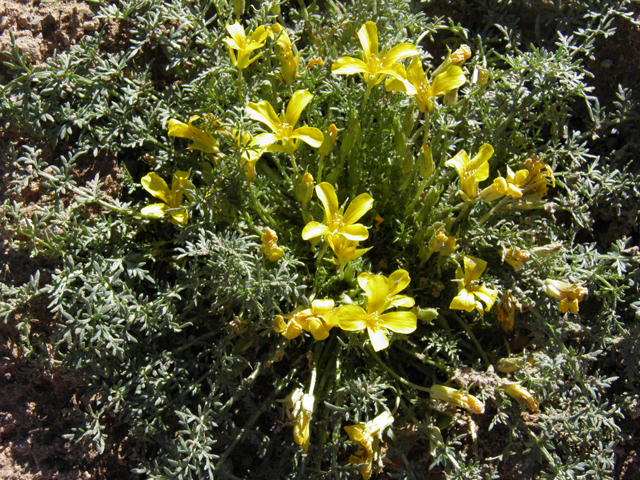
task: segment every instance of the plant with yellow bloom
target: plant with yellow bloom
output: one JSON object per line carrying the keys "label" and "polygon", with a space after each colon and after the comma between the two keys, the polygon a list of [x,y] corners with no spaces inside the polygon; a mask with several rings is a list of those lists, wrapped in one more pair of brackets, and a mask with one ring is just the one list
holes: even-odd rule
{"label": "plant with yellow bloom", "polygon": [[286,404],[288,416],[294,423],[294,441],[301,446],[302,450],[306,453],[310,442],[310,422],[315,405],[315,399],[314,395],[304,393],[300,388],[296,388],[286,399]]}
{"label": "plant with yellow bloom", "polygon": [[[312,147],[317,148],[323,143],[324,135],[319,129],[312,127],[303,127],[295,128],[301,114],[313,97],[307,90],[297,90],[293,95],[285,111],[279,117],[269,102],[263,100],[257,103],[250,102],[246,108],[251,119],[262,123],[271,129],[273,133],[263,133],[253,138],[256,144],[270,152],[287,152],[293,160],[293,155],[301,140]],[[297,169],[295,162],[293,162],[294,169]],[[276,145],[279,141],[283,145]]]}
{"label": "plant with yellow bloom", "polygon": [[247,132],[242,132],[242,135],[239,130],[235,129],[230,132],[236,144],[236,148],[241,150],[241,158],[240,156],[241,165],[246,175],[248,183],[250,183],[254,181],[256,177],[256,171],[255,166],[257,162],[261,157],[264,151],[254,140],[252,136]]}
{"label": "plant with yellow bloom", "polygon": [[424,113],[431,111],[435,108],[434,99],[438,96],[444,95],[461,86],[466,82],[466,78],[461,68],[455,65],[451,65],[443,72],[434,77],[432,83],[428,80],[423,70],[422,63],[418,56],[414,56],[410,65],[406,70],[406,78],[389,78],[385,84],[386,91],[401,91],[410,96],[414,96],[418,104],[419,110]]}
{"label": "plant with yellow bloom", "polygon": [[361,73],[367,85],[366,101],[372,87],[382,82],[388,75],[398,79],[404,79],[406,75],[404,66],[397,62],[401,59],[419,54],[415,46],[409,43],[401,43],[382,55],[379,51],[377,29],[375,23],[368,21],[358,30],[357,35],[363,49],[363,60],[351,57],[340,57],[332,66],[332,73],[339,75],[350,75]]}
{"label": "plant with yellow bloom", "polygon": [[513,267],[516,272],[520,271],[524,269],[524,263],[530,258],[531,254],[527,250],[521,249],[517,247],[512,247],[514,248],[507,249],[504,256],[504,260]]}
{"label": "plant with yellow bloom", "polygon": [[460,178],[459,190],[462,197],[465,202],[472,202],[478,195],[478,183],[489,178],[489,159],[493,156],[494,150],[490,144],[484,144],[473,158],[474,159],[470,159],[466,151],[462,150],[444,164],[456,170]]}
{"label": "plant with yellow bloom", "polygon": [[285,28],[284,28],[276,22],[270,29],[270,35],[276,38],[276,41],[279,48],[279,53],[277,57],[280,63],[280,71],[278,77],[287,85],[292,85],[297,75],[298,64],[301,54],[301,52],[294,56],[293,51],[293,45]]}
{"label": "plant with yellow bloom", "polygon": [[465,409],[476,414],[483,414],[485,409],[484,403],[476,397],[466,392],[441,385],[434,385],[430,387],[430,394],[431,398],[446,402]]}
{"label": "plant with yellow bloom", "polygon": [[[324,299],[322,300],[312,300],[310,308],[300,307],[290,314],[283,316],[277,316],[274,321],[274,330],[290,340],[298,337],[303,330],[312,334],[315,340],[321,341],[327,338],[331,329],[336,323],[326,316],[334,309],[334,301],[330,299]],[[284,322],[286,318],[289,322]]]}
{"label": "plant with yellow bloom", "polygon": [[499,303],[496,307],[495,312],[502,327],[505,332],[513,330],[514,326],[515,315],[516,309],[522,312],[522,306],[516,297],[512,295],[512,290],[507,290]]}
{"label": "plant with yellow bloom", "polygon": [[583,301],[584,297],[588,294],[588,289],[576,284],[572,284],[557,280],[547,279],[543,282],[539,281],[542,285],[544,290],[548,295],[553,297],[560,301],[558,308],[563,314],[570,310],[572,314],[577,314],[579,310],[579,303]]}
{"label": "plant with yellow bloom", "polygon": [[507,167],[507,177],[506,179],[500,176],[494,179],[493,184],[480,191],[480,196],[483,201],[488,203],[493,201],[506,195],[516,198],[521,198],[523,194],[522,188],[529,174],[528,170],[524,169],[518,171],[514,173],[508,165]]}
{"label": "plant with yellow bloom", "polygon": [[413,312],[409,311],[384,312],[390,308],[399,307],[411,307],[415,304],[413,298],[398,294],[410,284],[409,273],[404,270],[397,270],[388,277],[363,273],[358,276],[358,283],[365,292],[367,299],[367,310],[355,305],[343,305],[325,315],[325,320],[347,331],[362,331],[366,329],[373,348],[376,352],[389,346],[387,335],[388,330],[403,334],[413,333],[417,326],[417,317]]}
{"label": "plant with yellow bloom", "polygon": [[342,274],[344,268],[349,262],[358,258],[368,252],[372,247],[361,249],[357,249],[358,243],[357,241],[350,240],[340,236],[329,236],[328,241],[329,245],[336,257],[330,261],[339,267],[340,274]]}
{"label": "plant with yellow bloom", "polygon": [[232,25],[225,25],[230,36],[223,40],[227,45],[229,50],[229,54],[234,65],[241,71],[252,63],[263,54],[259,54],[250,59],[252,52],[264,46],[269,31],[263,26],[258,26],[248,39],[244,29],[240,23],[237,22]]}
{"label": "plant with yellow bloom", "polygon": [[344,429],[352,441],[357,441],[363,448],[353,455],[351,455],[349,461],[353,464],[366,464],[359,470],[364,480],[368,480],[372,474],[374,461],[377,459],[377,466],[382,467],[380,456],[380,447],[379,442],[385,429],[389,427],[393,424],[394,418],[389,412],[385,411],[370,421],[349,426],[345,426]]}
{"label": "plant with yellow bloom", "polygon": [[199,150],[211,155],[218,155],[220,152],[218,140],[213,137],[204,131],[194,126],[193,123],[203,118],[199,116],[193,116],[189,119],[187,124],[175,119],[170,119],[168,123],[168,136],[171,136],[190,139],[193,143],[187,146],[190,150]]}
{"label": "plant with yellow bloom", "polygon": [[276,261],[280,259],[283,255],[284,251],[282,247],[276,245],[278,238],[276,232],[270,228],[267,227],[265,231],[261,236],[261,241],[263,242],[263,246],[260,249],[262,253],[266,256],[269,261]]}
{"label": "plant with yellow bloom", "polygon": [[145,207],[141,210],[141,214],[162,218],[165,214],[169,214],[172,218],[171,223],[185,225],[188,223],[188,213],[186,209],[180,209],[183,197],[183,189],[193,187],[189,180],[190,172],[176,171],[173,176],[171,190],[163,179],[154,172],[149,173],[141,179],[141,184],[146,191],[155,197],[163,201],[164,203],[151,204]]}
{"label": "plant with yellow bloom", "polygon": [[484,310],[489,311],[492,307],[498,296],[498,290],[492,289],[478,284],[479,278],[486,268],[487,262],[483,260],[465,255],[464,260],[464,270],[459,266],[456,270],[456,282],[458,282],[458,295],[451,301],[450,308],[456,310],[463,310],[470,312],[476,309],[482,315]]}

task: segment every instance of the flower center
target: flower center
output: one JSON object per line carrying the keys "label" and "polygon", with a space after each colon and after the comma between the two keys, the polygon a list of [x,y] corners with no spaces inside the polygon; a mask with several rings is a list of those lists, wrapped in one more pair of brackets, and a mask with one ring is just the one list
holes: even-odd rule
{"label": "flower center", "polygon": [[382,69],[381,61],[380,60],[375,54],[371,53],[368,60],[370,74],[374,75],[375,74]]}
{"label": "flower center", "polygon": [[277,132],[278,136],[279,136],[284,139],[288,139],[291,135],[293,132],[293,126],[290,125],[286,123],[281,123],[278,128]]}

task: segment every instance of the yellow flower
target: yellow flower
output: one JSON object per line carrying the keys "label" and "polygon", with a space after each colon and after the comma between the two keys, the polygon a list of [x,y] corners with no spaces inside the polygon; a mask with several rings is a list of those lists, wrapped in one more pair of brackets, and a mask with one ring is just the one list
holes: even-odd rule
{"label": "yellow flower", "polygon": [[261,238],[263,245],[260,249],[262,253],[266,256],[268,260],[272,261],[276,261],[280,259],[283,255],[283,248],[276,245],[278,238],[276,232],[271,229],[267,227]]}
{"label": "yellow flower", "polygon": [[579,309],[579,302],[583,302],[584,296],[588,294],[588,289],[576,284],[571,284],[561,281],[549,279],[546,279],[542,285],[545,292],[560,301],[558,308],[563,314],[570,310],[572,314],[577,314]]}
{"label": "yellow flower", "polygon": [[[359,442],[363,449],[350,457],[349,461],[353,464],[367,464],[359,470],[364,480],[368,480],[372,474],[374,458],[379,457],[379,442],[385,429],[393,424],[394,418],[389,412],[385,411],[367,423],[359,423],[354,425],[343,427],[351,440]],[[382,466],[379,459],[377,465]]]}
{"label": "yellow flower", "polygon": [[483,414],[485,409],[484,403],[474,396],[462,391],[440,385],[434,385],[430,387],[430,394],[431,398],[447,402],[454,405],[465,409],[476,414]]}
{"label": "yellow flower", "polygon": [[499,292],[498,291],[478,284],[478,279],[486,268],[488,262],[469,256],[464,256],[464,273],[461,267],[456,268],[456,280],[458,283],[458,295],[451,301],[450,308],[456,310],[463,310],[470,312],[476,309],[482,316],[483,312],[483,303],[485,311],[489,311],[496,300]]}
{"label": "yellow flower", "polygon": [[342,208],[339,208],[337,196],[334,187],[325,181],[316,186],[315,190],[318,197],[322,203],[324,208],[324,224],[317,222],[309,222],[304,228],[302,232],[302,239],[309,240],[322,235],[327,241],[329,237],[334,237],[341,236],[349,240],[357,241],[366,240],[369,234],[366,228],[363,224],[355,223],[372,207],[373,199],[369,194],[364,193],[356,197],[350,204],[345,213]]}
{"label": "yellow flower", "polygon": [[171,190],[169,190],[166,182],[154,172],[149,173],[141,179],[141,184],[146,191],[155,197],[163,201],[164,203],[151,204],[145,207],[141,210],[141,214],[162,218],[167,212],[172,218],[172,223],[186,225],[188,221],[188,213],[186,209],[175,210],[168,212],[166,211],[170,209],[178,209],[181,205],[183,197],[182,189],[193,187],[189,180],[190,172],[176,171],[173,176]]}
{"label": "yellow flower", "polygon": [[522,306],[518,300],[513,296],[511,290],[507,290],[499,304],[496,307],[495,312],[499,320],[504,331],[507,332],[513,330],[514,325],[515,312],[517,308],[522,313]]}
{"label": "yellow flower", "polygon": [[230,131],[236,143],[237,148],[241,150],[241,157],[242,167],[247,177],[247,181],[250,183],[254,181],[256,177],[256,172],[255,165],[262,155],[265,149],[258,146],[251,135],[247,132],[240,133],[237,129]]}
{"label": "yellow flower", "polygon": [[456,240],[455,236],[448,236],[445,232],[443,227],[432,237],[429,243],[429,248],[434,252],[439,252],[439,256],[446,256],[452,253],[456,248]]}
{"label": "yellow flower", "polygon": [[465,150],[461,150],[451,159],[446,162],[445,165],[453,168],[458,172],[460,179],[460,184],[459,189],[464,201],[467,202],[471,201],[478,196],[478,186],[479,182],[487,179],[489,175],[489,160],[495,151],[490,144],[484,144],[480,149],[475,157],[470,160]]}
{"label": "yellow flower", "polygon": [[533,395],[530,391],[520,385],[511,383],[507,381],[502,381],[502,387],[507,394],[518,401],[522,405],[526,405],[527,408],[534,413],[539,411],[539,402]]}
{"label": "yellow flower", "polygon": [[413,298],[397,294],[407,287],[410,282],[409,274],[404,270],[397,270],[388,277],[363,273],[358,276],[358,282],[361,288],[366,292],[367,300],[367,311],[357,305],[343,305],[324,316],[328,321],[347,331],[360,331],[367,330],[371,343],[376,352],[388,347],[387,329],[402,334],[412,333],[417,328],[417,317],[412,311],[399,311],[388,313],[382,313],[388,309],[394,307],[411,307],[415,304]]}
{"label": "yellow flower", "polygon": [[357,241],[350,240],[340,236],[330,236],[328,240],[329,244],[336,257],[331,261],[337,266],[343,268],[351,261],[358,258],[371,249],[372,247],[361,249],[357,249],[358,243]]}
{"label": "yellow flower", "polygon": [[191,150],[199,150],[209,154],[216,155],[220,153],[219,146],[219,142],[209,134],[193,126],[192,123],[200,119],[200,116],[192,116],[188,121],[188,125],[175,119],[170,119],[168,123],[168,135],[171,136],[190,139],[195,142],[188,146]]}
{"label": "yellow flower", "polygon": [[507,177],[506,179],[500,176],[494,179],[493,184],[487,187],[480,192],[480,196],[483,201],[487,203],[507,195],[516,198],[521,198],[523,195],[523,191],[521,187],[523,186],[529,174],[529,172],[525,169],[519,170],[518,172],[514,173],[508,165],[507,168]]}
{"label": "yellow flower", "polygon": [[310,438],[310,422],[313,412],[315,404],[315,397],[311,394],[306,394],[298,387],[287,397],[286,402],[287,412],[289,416],[294,422],[294,441],[301,446],[305,454],[308,449]]}
{"label": "yellow flower", "polygon": [[[336,324],[326,317],[328,313],[332,311],[334,307],[334,301],[330,299],[324,299],[311,301],[311,308],[300,307],[284,317],[278,315],[274,321],[274,330],[291,340],[299,336],[302,330],[306,331],[312,334],[315,340],[321,341],[327,338],[331,329]],[[285,323],[285,318],[290,321]]]}
{"label": "yellow flower", "polygon": [[255,50],[264,46],[268,33],[264,26],[259,26],[253,33],[248,40],[244,29],[240,23],[237,22],[232,25],[225,25],[230,36],[223,40],[229,48],[229,54],[234,65],[240,70],[244,69],[262,55],[262,53],[250,59],[251,53]]}
{"label": "yellow flower", "polygon": [[386,91],[401,91],[406,93],[408,96],[415,96],[420,112],[432,111],[434,108],[434,100],[436,96],[444,95],[457,88],[463,85],[466,81],[465,75],[460,67],[453,65],[449,66],[446,71],[434,77],[433,82],[429,82],[423,70],[419,57],[415,56],[406,71],[406,79],[402,78],[390,78],[385,84]]}
{"label": "yellow flower", "polygon": [[505,258],[504,259],[507,263],[513,267],[516,272],[521,270],[524,268],[524,264],[530,257],[530,252],[522,249],[515,247],[506,250]]}
{"label": "yellow flower", "polygon": [[378,231],[380,226],[384,221],[384,218],[379,215],[381,214],[377,213],[376,214],[374,218],[375,225],[374,226],[375,230]]}
{"label": "yellow flower", "polygon": [[[269,103],[263,100],[257,103],[250,102],[246,108],[250,118],[267,125],[274,133],[264,133],[255,137],[254,142],[261,147],[265,147],[268,152],[283,151],[292,156],[294,152],[298,147],[300,140],[315,148],[320,147],[325,136],[318,128],[306,127],[295,128],[301,113],[314,96],[305,90],[298,90],[293,95],[286,109],[279,117]],[[282,146],[275,144],[282,141]]]}
{"label": "yellow flower", "polygon": [[270,35],[274,36],[277,40],[277,44],[280,51],[279,55],[277,56],[281,66],[279,77],[285,84],[290,85],[293,83],[297,75],[298,64],[301,53],[296,56],[293,55],[292,47],[293,47],[292,43],[285,29],[276,22],[271,28]]}
{"label": "yellow flower", "polygon": [[394,47],[384,55],[379,54],[377,31],[376,24],[368,20],[360,29],[357,34],[363,49],[363,60],[350,57],[342,57],[332,64],[332,72],[337,75],[345,74],[350,75],[362,73],[365,81],[370,87],[381,83],[388,75],[400,79],[405,78],[405,70],[403,66],[396,62],[400,59],[419,54],[418,50],[411,43],[403,43]]}

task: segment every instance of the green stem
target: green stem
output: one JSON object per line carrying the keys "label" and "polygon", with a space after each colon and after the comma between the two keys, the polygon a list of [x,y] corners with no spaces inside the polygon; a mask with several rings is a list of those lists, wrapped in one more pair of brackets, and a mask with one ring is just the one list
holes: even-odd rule
{"label": "green stem", "polygon": [[323,169],[324,157],[323,155],[320,155],[320,157],[318,165],[318,170],[317,174],[316,183],[320,183],[322,180],[322,173]]}
{"label": "green stem", "polygon": [[486,214],[481,218],[479,222],[479,226],[483,225],[483,224],[495,215],[509,200],[509,196],[506,196]]}
{"label": "green stem", "polygon": [[317,342],[314,352],[313,365],[311,376],[310,384],[308,394],[313,395],[317,378],[317,372],[318,366],[322,352],[323,346],[323,342]]}
{"label": "green stem", "polygon": [[315,267],[318,268],[320,264],[329,245],[326,241],[315,263]]}
{"label": "green stem", "polygon": [[373,349],[371,346],[367,346],[367,351],[381,367],[395,379],[404,385],[414,389],[426,392],[430,392],[430,388],[420,386],[408,381],[399,375],[395,372],[387,365],[386,365]]}
{"label": "green stem", "polygon": [[466,332],[476,347],[479,353],[487,367],[491,364],[486,354],[482,348],[479,342],[469,327],[455,312],[451,312],[452,315]]}
{"label": "green stem", "polygon": [[362,112],[364,112],[364,110],[367,104],[373,85],[374,84],[368,83],[367,82],[367,87],[361,108]]}
{"label": "green stem", "polygon": [[255,194],[252,182],[249,186],[250,195],[251,197],[254,209],[258,214],[264,223],[271,228],[276,229],[276,223],[260,202]]}

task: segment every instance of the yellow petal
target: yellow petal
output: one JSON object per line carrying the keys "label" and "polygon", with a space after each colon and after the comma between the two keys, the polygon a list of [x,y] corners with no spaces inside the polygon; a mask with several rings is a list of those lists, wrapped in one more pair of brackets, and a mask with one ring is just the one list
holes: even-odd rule
{"label": "yellow petal", "polygon": [[387,278],[381,275],[371,275],[366,282],[366,289],[368,312],[369,314],[377,312],[381,313],[389,295],[389,284]]}
{"label": "yellow petal", "polygon": [[309,240],[316,237],[324,235],[329,233],[329,230],[327,226],[318,222],[309,222],[304,228],[302,232],[302,236],[303,240]]}
{"label": "yellow petal", "polygon": [[277,135],[270,133],[264,133],[257,135],[254,139],[252,143],[262,149],[273,146],[277,142],[281,139]]}
{"label": "yellow petal", "polygon": [[250,102],[246,108],[250,118],[256,121],[258,121],[268,126],[276,133],[277,133],[281,123],[280,119],[269,102],[263,100],[257,103]]}
{"label": "yellow petal", "polygon": [[340,229],[339,233],[349,240],[359,241],[366,240],[369,235],[368,230],[361,224],[356,224],[352,225],[347,225]]}
{"label": "yellow petal", "polygon": [[154,204],[148,205],[141,209],[141,213],[144,215],[148,215],[160,218],[164,217],[166,210],[169,208],[167,204],[161,203],[157,203],[159,204]]}
{"label": "yellow petal", "polygon": [[180,224],[184,225],[188,223],[188,213],[186,209],[182,209],[173,212],[169,212],[169,214],[172,218],[172,223],[176,224]]}
{"label": "yellow petal", "polygon": [[175,192],[182,186],[189,186],[189,181],[190,171],[176,171],[173,176],[172,181],[172,191]]}
{"label": "yellow petal", "polygon": [[388,279],[389,287],[389,295],[391,296],[395,295],[405,289],[409,284],[411,280],[409,274],[406,270],[399,269],[394,272],[390,275]]}
{"label": "yellow petal", "polygon": [[472,293],[468,292],[465,288],[458,293],[458,294],[452,301],[449,308],[456,310],[463,310],[469,312],[473,311],[476,307],[475,298]]}
{"label": "yellow petal", "polygon": [[334,214],[338,212],[339,206],[335,188],[329,182],[322,182],[316,186],[315,191],[323,206],[325,215],[325,221],[328,226],[332,220]]}
{"label": "yellow petal", "polygon": [[365,54],[365,58],[369,58],[373,54],[378,56],[378,42],[377,29],[376,25],[372,21],[368,21],[358,30],[357,35],[362,46]]}
{"label": "yellow petal", "polygon": [[373,348],[376,352],[386,348],[390,345],[386,334],[383,329],[376,329],[366,328]]}
{"label": "yellow petal", "polygon": [[396,312],[391,312],[380,315],[380,320],[377,324],[397,333],[408,334],[414,332],[417,326],[417,317],[413,312],[407,311],[400,311]]}
{"label": "yellow petal", "polygon": [[481,275],[487,267],[487,262],[481,259],[469,256],[464,256],[465,280],[465,286],[469,286],[473,280],[478,280]]}
{"label": "yellow petal", "polygon": [[302,112],[314,96],[306,90],[297,90],[293,95],[287,106],[284,122],[294,128]]}
{"label": "yellow petal", "polygon": [[243,45],[246,41],[246,35],[244,29],[240,23],[236,22],[232,25],[226,25],[226,29],[231,37],[238,46]]}
{"label": "yellow petal", "polygon": [[367,314],[361,307],[353,305],[343,305],[324,315],[324,319],[329,323],[333,325],[337,325],[342,329],[348,331],[363,331],[366,327]]}
{"label": "yellow petal", "polygon": [[420,86],[428,86],[429,83],[423,70],[422,63],[418,56],[414,56],[409,66],[406,71],[407,77],[407,81],[411,83],[414,87],[418,88]]}
{"label": "yellow petal", "polygon": [[408,308],[414,306],[415,302],[413,298],[403,295],[399,295],[392,297],[389,301],[388,308],[395,307],[403,307]]}
{"label": "yellow petal", "polygon": [[312,127],[300,127],[293,131],[289,138],[298,139],[302,141],[315,148],[319,148],[322,143],[324,139],[324,135],[319,129]]}
{"label": "yellow petal", "polygon": [[[263,44],[268,36],[268,30],[266,30],[264,26],[258,26],[253,33],[250,38],[250,43]],[[253,47],[251,44],[247,47],[252,49],[258,48],[263,45],[259,45],[259,47]]]}
{"label": "yellow petal", "polygon": [[419,51],[417,50],[415,46],[409,43],[403,43],[394,47],[383,57],[382,62],[382,67],[384,70],[399,60],[410,56],[419,55]]}
{"label": "yellow petal", "polygon": [[314,315],[318,315],[320,316],[324,315],[334,309],[334,301],[331,299],[324,299],[322,300],[313,300],[311,310]]}
{"label": "yellow petal", "polygon": [[367,73],[369,70],[367,65],[361,60],[351,57],[342,57],[332,64],[332,73],[339,75],[343,74],[348,75],[352,75],[358,73]]}
{"label": "yellow petal", "polygon": [[361,289],[365,291],[366,293],[367,289],[367,284],[369,280],[369,278],[373,276],[369,273],[365,272],[362,272],[357,278],[358,283]]}
{"label": "yellow petal", "polygon": [[141,183],[144,189],[153,196],[162,200],[169,205],[170,202],[171,194],[169,190],[168,186],[164,180],[154,172],[151,172],[141,179]]}
{"label": "yellow petal", "polygon": [[368,193],[363,193],[355,198],[350,204],[347,209],[343,217],[343,221],[345,225],[349,225],[353,224],[359,220],[367,211],[371,209],[373,203],[373,199]]}
{"label": "yellow petal", "polygon": [[481,181],[487,179],[489,175],[489,166],[488,162],[494,152],[494,148],[489,144],[483,144],[476,155],[469,163],[467,169],[470,171],[476,171],[473,175],[476,180]]}
{"label": "yellow petal", "polygon": [[436,76],[431,87],[433,96],[442,95],[448,93],[452,90],[461,86],[467,81],[461,68],[457,66],[450,66],[446,71]]}
{"label": "yellow petal", "polygon": [[478,286],[476,287],[472,287],[470,291],[473,295],[479,299],[484,303],[485,307],[485,311],[489,311],[492,307],[497,298],[498,294],[499,294],[498,290],[493,289],[483,286]]}
{"label": "yellow petal", "polygon": [[415,95],[415,89],[406,82],[402,80],[398,79],[394,77],[389,77],[385,83],[385,89],[387,92],[392,91],[399,91],[407,93],[409,95]]}
{"label": "yellow petal", "polygon": [[466,171],[468,165],[470,160],[466,151],[465,150],[461,150],[452,158],[444,164],[449,167],[454,168],[461,177],[463,176]]}

